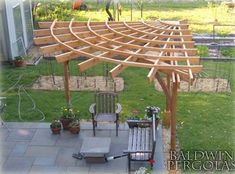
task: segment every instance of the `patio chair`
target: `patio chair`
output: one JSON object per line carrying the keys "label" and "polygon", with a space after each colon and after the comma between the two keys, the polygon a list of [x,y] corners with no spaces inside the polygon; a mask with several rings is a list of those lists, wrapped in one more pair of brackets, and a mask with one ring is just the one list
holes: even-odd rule
{"label": "patio chair", "polygon": [[112,122],[116,123],[116,136],[118,136],[119,119],[119,115],[122,109],[121,105],[118,102],[118,97],[117,93],[111,92],[97,92],[94,97],[94,103],[90,105],[89,112],[90,112],[92,117],[93,131],[94,137],[95,135],[95,129],[97,126],[97,122]]}

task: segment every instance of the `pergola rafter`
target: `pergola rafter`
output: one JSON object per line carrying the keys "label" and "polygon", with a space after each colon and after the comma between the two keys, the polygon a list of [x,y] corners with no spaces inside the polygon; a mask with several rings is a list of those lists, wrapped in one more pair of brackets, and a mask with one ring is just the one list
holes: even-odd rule
{"label": "pergola rafter", "polygon": [[[202,67],[199,63],[199,58],[196,54],[196,51],[190,30],[188,28],[188,24],[163,22],[158,20],[153,22],[146,22],[142,20],[139,22],[93,22],[89,20],[85,22],[72,21],[67,21],[39,22],[40,29],[34,31],[35,36],[34,41],[36,45],[40,45],[42,53],[46,54],[51,53],[56,53],[55,57],[58,63],[64,63],[65,91],[67,103],[70,103],[68,62],[73,59],[84,56],[88,59],[78,64],[80,71],[84,71],[102,62],[106,62],[116,64],[116,66],[110,71],[110,75],[114,78],[128,67],[137,67],[146,68],[150,70],[147,76],[150,83],[156,77],[164,92],[166,97],[166,113],[171,116],[171,149],[175,151],[176,117],[176,106],[177,90],[178,86],[181,81],[186,81],[190,83],[194,80],[194,75],[201,71]],[[166,74],[166,80],[163,80],[159,73]]]}

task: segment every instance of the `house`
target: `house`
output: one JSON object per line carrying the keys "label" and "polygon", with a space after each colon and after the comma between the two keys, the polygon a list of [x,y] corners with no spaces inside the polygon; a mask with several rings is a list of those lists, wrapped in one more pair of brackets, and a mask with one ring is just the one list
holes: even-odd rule
{"label": "house", "polygon": [[14,60],[14,57],[19,55],[23,55],[25,54],[27,49],[33,44],[33,25],[31,9],[31,0],[0,0],[0,61],[9,61]]}

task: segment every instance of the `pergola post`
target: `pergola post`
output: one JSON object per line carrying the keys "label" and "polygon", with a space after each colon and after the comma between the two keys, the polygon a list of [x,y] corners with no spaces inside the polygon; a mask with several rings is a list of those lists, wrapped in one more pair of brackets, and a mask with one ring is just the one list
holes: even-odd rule
{"label": "pergola post", "polygon": [[[163,125],[166,127],[170,127],[171,115],[171,101],[166,99],[166,108],[164,112],[163,119]],[[167,85],[166,85],[169,92],[171,91],[170,75],[167,75]]]}
{"label": "pergola post", "polygon": [[67,105],[68,107],[71,103],[70,101],[70,97],[69,82],[69,71],[68,67],[69,61],[65,61],[67,62],[64,62],[64,84],[65,94]]}
{"label": "pergola post", "polygon": [[[171,153],[175,153],[176,151],[176,120],[177,104],[177,94],[178,84],[177,79],[172,85],[171,106]],[[171,170],[175,170],[176,168],[175,164],[176,160],[174,159],[172,159],[172,164],[174,165],[171,165]]]}

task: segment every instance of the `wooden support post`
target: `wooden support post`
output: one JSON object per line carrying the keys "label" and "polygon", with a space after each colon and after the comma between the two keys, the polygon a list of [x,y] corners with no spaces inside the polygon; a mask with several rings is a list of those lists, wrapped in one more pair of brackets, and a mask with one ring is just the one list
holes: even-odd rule
{"label": "wooden support post", "polygon": [[67,62],[64,62],[64,84],[65,94],[67,105],[68,107],[71,103],[70,101],[70,97],[69,82],[69,72],[68,67],[69,61],[65,61]]}
{"label": "wooden support post", "polygon": [[[172,153],[176,152],[176,116],[177,100],[177,92],[178,86],[178,82],[177,79],[175,83],[173,83],[172,88],[172,93],[171,110],[171,151]],[[171,170],[175,170],[176,168],[175,169],[176,165],[175,167],[176,160],[172,160],[172,161],[174,165],[171,165]]]}
{"label": "wooden support post", "polygon": [[[170,100],[166,98],[166,108],[164,112],[163,119],[163,126],[168,127],[170,127],[171,113],[171,100]],[[170,75],[167,75],[167,85],[166,85],[169,92],[171,91],[170,88],[171,90]]]}

